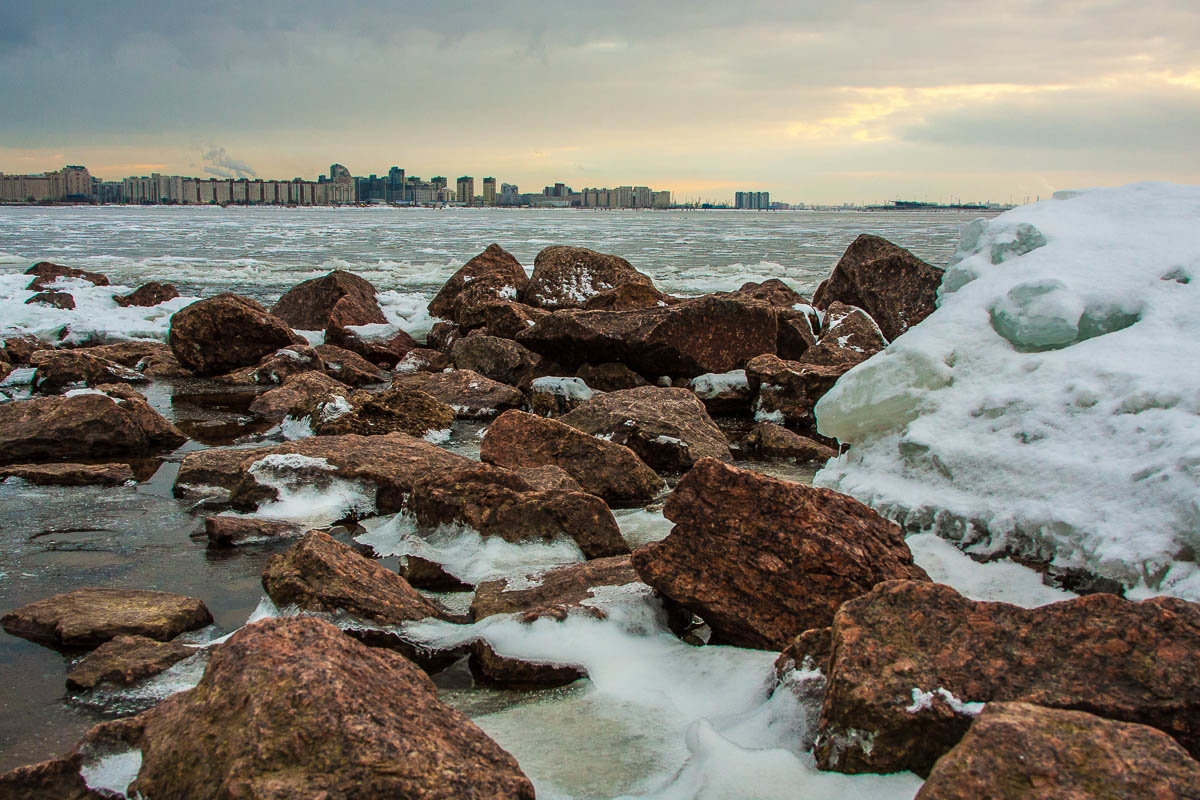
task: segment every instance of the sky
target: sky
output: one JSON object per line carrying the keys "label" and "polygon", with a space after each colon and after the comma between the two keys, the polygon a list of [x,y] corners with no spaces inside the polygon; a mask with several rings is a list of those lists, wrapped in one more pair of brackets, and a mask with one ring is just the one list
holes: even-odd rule
{"label": "sky", "polygon": [[1155,179],[1200,184],[1200,3],[1195,0],[881,0],[520,2],[261,0],[236,2],[0,0],[0,172],[35,173],[80,163],[105,180],[150,173],[314,179],[336,161],[356,175],[381,174],[394,164],[422,177],[492,176],[532,192],[559,180],[576,188],[634,184],[672,190],[677,200],[729,201],[736,190],[771,191],[772,199],[796,203],[882,202],[892,200],[1021,202],[1061,189]]}

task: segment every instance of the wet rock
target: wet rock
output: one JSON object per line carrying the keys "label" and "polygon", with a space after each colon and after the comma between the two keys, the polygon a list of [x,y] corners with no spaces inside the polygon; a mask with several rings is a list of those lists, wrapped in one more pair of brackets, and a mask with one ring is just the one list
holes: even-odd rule
{"label": "wet rock", "polygon": [[821,328],[821,322],[811,310],[796,310],[780,309],[777,313],[778,320],[777,355],[784,360],[801,360],[810,349],[816,346],[818,333]]}
{"label": "wet rock", "polygon": [[742,285],[737,292],[749,299],[763,301],[774,307],[790,309],[797,305],[806,305],[810,302],[802,295],[796,292],[784,282],[778,279],[769,279],[760,283],[748,282]]}
{"label": "wet rock", "polygon": [[417,347],[416,341],[404,331],[395,331],[383,336],[369,337],[349,328],[332,325],[325,329],[324,344],[352,352],[374,365],[384,369],[391,369],[412,350]]}
{"label": "wet rock", "polygon": [[0,404],[0,464],[21,463],[69,459],[148,455],[164,449],[172,449],[185,442],[187,437],[151,408],[142,396],[127,387],[103,385],[94,392],[67,397],[44,397]]}
{"label": "wet rock", "polygon": [[888,341],[893,340],[913,325],[917,324],[936,309],[936,293],[944,271],[924,262],[908,251],[880,237],[862,234],[850,245],[833,271],[828,281],[822,284],[814,298],[814,306],[826,308],[836,301],[861,308],[875,321]]}
{"label": "wet rock", "polygon": [[70,753],[46,761],[20,767],[0,775],[0,797],[24,800],[112,800],[113,794],[89,789],[80,772],[84,759],[80,753]]}
{"label": "wet rock", "polygon": [[678,298],[664,294],[651,285],[640,283],[628,283],[600,292],[592,296],[582,306],[588,310],[622,311],[662,307],[679,302]]}
{"label": "wet rock", "polygon": [[881,581],[905,578],[928,580],[923,570],[914,564],[900,528],[849,496],[768,477],[704,458],[679,483],[668,499],[663,515],[677,524],[666,539],[645,545],[634,552],[633,563],[643,581],[705,620],[712,627],[714,642],[781,651],[802,631],[830,625],[836,610],[845,601],[865,593]]}
{"label": "wet rock", "polygon": [[326,343],[316,348],[317,353],[323,361],[327,374],[344,384],[352,386],[361,386],[381,383],[387,380],[387,375],[375,365],[356,353],[341,347]]}
{"label": "wet rock", "polygon": [[544,466],[516,468],[512,471],[519,475],[534,491],[562,490],[572,492],[580,492],[584,489],[565,470],[555,465],[542,465]]}
{"label": "wet rock", "polygon": [[626,259],[578,247],[552,246],[544,249],[536,256],[533,272],[520,298],[529,305],[548,309],[581,308],[585,302],[599,293],[627,284],[640,284],[653,288],[652,280],[632,267]]}
{"label": "wet rock", "polygon": [[392,386],[418,389],[451,406],[459,418],[466,419],[489,418],[508,410],[525,406],[525,395],[514,387],[486,377],[472,370],[464,369],[447,372],[429,373],[425,372],[393,376]]}
{"label": "wet rock", "polygon": [[755,426],[745,440],[745,447],[758,458],[789,460],[798,463],[813,463],[824,462],[837,456],[837,450],[819,441],[798,434],[774,423],[762,422]]}
{"label": "wet rock", "polygon": [[520,303],[508,301],[490,302],[482,308],[486,331],[488,335],[506,338],[513,338],[521,332],[534,325],[537,320],[549,314],[548,310],[536,308]]}
{"label": "wet rock", "polygon": [[51,350],[55,348],[30,334],[6,338],[3,343],[6,359],[15,366],[27,365],[34,352],[45,350]]}
{"label": "wet rock", "polygon": [[175,642],[165,642],[137,635],[130,636],[122,635],[109,640],[90,653],[67,674],[66,681],[68,689],[76,691],[93,689],[102,683],[126,686],[160,673],[182,660],[196,653],[198,649]]}
{"label": "wet rock", "polygon": [[215,652],[197,688],[174,695],[147,714],[142,747],[142,766],[133,789],[147,798],[327,798],[409,797],[430,800],[469,798],[533,799],[535,790],[512,758],[463,715],[439,701],[433,683],[413,664],[396,653],[365,647],[326,622],[310,618],[269,619],[246,626]]}
{"label": "wet rock", "polygon": [[820,338],[815,346],[808,348],[801,359],[801,363],[839,366],[844,365],[854,366],[885,348],[887,344],[875,322],[860,309],[834,302],[827,309],[823,319]]}
{"label": "wet rock", "polygon": [[702,402],[690,390],[647,386],[597,395],[561,418],[562,422],[588,434],[628,447],[645,463],[657,472],[686,472],[701,458],[713,458],[724,461],[732,461],[732,456],[724,435],[708,415]]}
{"label": "wet rock", "polygon": [[425,348],[413,348],[395,365],[395,374],[410,374],[416,372],[441,372],[453,366],[450,359],[445,353]]}
{"label": "wet rock", "polygon": [[401,557],[398,569],[399,574],[403,577],[415,588],[442,592],[451,592],[472,591],[474,587],[463,582],[446,571],[440,564],[420,557],[410,555]]}
{"label": "wet rock", "polygon": [[486,431],[481,448],[481,461],[511,468],[538,466],[553,464],[567,471],[586,491],[603,499],[613,507],[643,506],[654,498],[664,485],[660,477],[629,448],[584,433],[563,423],[512,409],[499,416]]}
{"label": "wet rock", "polygon": [[816,670],[826,675],[829,671],[829,661],[832,645],[832,626],[807,630],[795,638],[781,653],[775,663],[777,679],[782,683],[786,681],[789,673],[798,670],[803,671]]}
{"label": "wet rock", "polygon": [[542,377],[533,380],[530,385],[529,396],[531,412],[543,417],[560,417],[592,399],[596,394],[582,379],[575,377]]}
{"label": "wet rock", "polygon": [[595,588],[639,584],[641,580],[631,563],[631,557],[627,554],[598,559],[551,569],[536,576],[531,580],[525,580],[510,588],[508,579],[499,579],[482,583],[477,587],[471,606],[471,619],[477,621],[494,615],[516,613],[530,619],[546,616],[562,619],[570,612],[584,609],[586,601],[595,598]]}
{"label": "wet rock", "polygon": [[426,337],[426,344],[427,348],[441,352],[447,352],[455,340],[461,336],[461,330],[457,324],[443,321],[434,323]]}
{"label": "wet rock", "polygon": [[200,375],[215,375],[255,364],[266,355],[293,344],[307,344],[284,321],[268,313],[265,308],[251,299],[227,293],[193,303],[172,315],[168,343],[179,362]]}
{"label": "wet rock", "polygon": [[323,360],[315,349],[306,345],[294,345],[281,349],[265,357],[255,365],[213,378],[215,382],[228,385],[277,386],[292,376],[311,371],[323,372],[325,368]]}
{"label": "wet rock", "polygon": [[513,386],[527,385],[535,378],[545,374],[548,366],[543,358],[513,340],[486,335],[478,335],[458,339],[451,347],[450,357],[458,369],[472,370],[494,380]]}
{"label": "wet rock", "polygon": [[350,434],[373,435],[400,432],[419,437],[429,432],[448,429],[456,419],[454,410],[427,393],[417,389],[397,387],[374,393],[358,390],[346,398],[349,409],[343,414],[316,413],[311,424],[318,435],[335,435]]}
{"label": "wet rock", "polygon": [[775,352],[778,332],[777,314],[769,305],[733,295],[709,295],[660,308],[631,311],[559,311],[541,319],[531,328],[518,336],[517,340],[533,351],[567,366],[618,361],[640,373],[684,377],[723,372],[744,367],[747,360],[761,354]]}
{"label": "wet rock", "polygon": [[647,380],[623,364],[615,362],[608,362],[599,364],[584,364],[579,367],[576,374],[591,388],[600,391],[615,391],[649,385]]}
{"label": "wet rock", "polygon": [[257,396],[250,404],[249,411],[272,421],[280,421],[288,416],[300,418],[307,415],[322,400],[335,396],[347,397],[353,390],[348,386],[320,372],[309,371],[293,375],[285,379],[282,385]]}
{"label": "wet rock", "polygon": [[703,404],[708,414],[715,416],[741,416],[749,413],[753,396],[751,392],[745,370],[734,370],[727,373],[702,375],[690,380],[687,386]]}
{"label": "wet rock", "polygon": [[182,366],[165,343],[153,341],[129,341],[89,347],[78,351],[109,360],[138,371],[150,378],[174,378],[191,376],[192,372]]}
{"label": "wet rock", "polygon": [[39,262],[26,270],[24,274],[36,276],[26,288],[27,291],[40,291],[45,289],[61,277],[81,279],[98,286],[109,286],[109,280],[105,275],[46,262]]}
{"label": "wet rock", "polygon": [[835,365],[819,365],[785,360],[773,355],[761,355],[747,363],[746,372],[750,389],[756,396],[754,408],[756,420],[782,424],[802,430],[816,430],[813,409],[816,403],[853,364],[845,362]]}
{"label": "wet rock", "polygon": [[332,324],[340,327],[387,323],[386,319],[376,300],[376,288],[368,281],[347,271],[335,270],[326,275],[303,282],[289,289],[272,307],[271,313],[295,329],[308,330],[323,330]]}
{"label": "wet rock", "polygon": [[1166,734],[1147,726],[1107,720],[1086,712],[1049,709],[1026,703],[989,703],[972,725],[963,740],[937,762],[916,800],[1088,800],[1102,797],[1116,800],[1200,797],[1200,764]]}
{"label": "wet rock", "polygon": [[452,321],[469,329],[485,324],[484,308],[490,303],[498,301],[513,301],[525,292],[528,279],[523,268],[517,259],[498,245],[492,243],[481,253],[471,259],[450,277],[427,307],[432,316]]}
{"label": "wet rock", "polygon": [[37,293],[26,300],[24,304],[38,304],[51,306],[55,308],[66,310],[72,310],[76,308],[76,304],[73,295],[67,292],[59,291],[46,291]]}
{"label": "wet rock", "polygon": [[148,379],[141,373],[83,350],[54,350],[35,353],[31,358],[31,364],[37,368],[33,380],[34,391],[44,394],[58,394],[70,388],[81,386],[93,387],[105,384],[122,383],[147,383]]}
{"label": "wet rock", "polygon": [[95,464],[60,463],[62,464],[17,464],[0,467],[0,480],[9,477],[16,477],[33,484],[51,486],[118,486],[134,479],[134,474],[129,465],[123,463]]}
{"label": "wet rock", "polygon": [[899,581],[880,584],[871,593],[843,604],[834,621],[828,689],[821,713],[816,754],[820,768],[854,773],[911,770],[923,775],[966,733],[972,719],[970,704],[1003,701],[1029,702],[1049,707],[1083,709],[1107,718],[1150,725],[1170,734],[1195,757],[1200,747],[1200,606],[1164,596],[1136,603],[1101,593],[1031,609],[1000,603],[971,601],[945,585]]}
{"label": "wet rock", "polygon": [[95,647],[119,635],[139,635],[162,641],[168,640],[185,631],[196,629],[212,623],[212,616],[202,601],[181,595],[157,591],[88,587],[30,603],[4,615],[0,622],[8,633],[42,644],[69,647]]}
{"label": "wet rock", "polygon": [[181,296],[178,290],[173,284],[156,282],[148,282],[127,295],[113,295],[112,299],[118,306],[125,307],[135,306],[140,307],[151,307]]}
{"label": "wet rock", "polygon": [[252,543],[297,538],[305,533],[304,527],[293,522],[260,518],[249,518],[229,516],[208,516],[205,520],[205,531],[210,547],[232,547]]}

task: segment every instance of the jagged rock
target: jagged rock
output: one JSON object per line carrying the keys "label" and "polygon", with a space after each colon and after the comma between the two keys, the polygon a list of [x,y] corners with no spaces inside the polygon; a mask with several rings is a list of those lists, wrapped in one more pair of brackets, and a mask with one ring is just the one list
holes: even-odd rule
{"label": "jagged rock", "polygon": [[768,477],[706,458],[685,475],[670,496],[662,513],[676,524],[668,538],[636,549],[632,561],[643,581],[708,622],[716,642],[779,651],[805,630],[829,625],[837,608],[845,601],[865,593],[881,581],[903,578],[928,580],[923,570],[914,564],[900,528],[849,496]]}
{"label": "jagged rock", "polygon": [[396,387],[416,388],[451,406],[459,418],[470,419],[491,417],[511,409],[525,407],[525,395],[514,387],[491,379],[471,370],[465,369],[434,373],[423,372],[403,375],[399,374],[393,376],[392,385]]}
{"label": "jagged rock", "polygon": [[110,800],[115,796],[106,791],[90,790],[80,772],[84,759],[80,753],[71,753],[34,764],[22,766],[0,775],[0,797],[15,800]]}
{"label": "jagged rock", "polygon": [[34,352],[45,350],[54,350],[53,346],[44,342],[32,335],[22,335],[4,339],[4,351],[8,361],[15,366],[27,365]]}
{"label": "jagged rock", "polygon": [[193,303],[177,312],[171,318],[168,343],[179,362],[200,375],[213,375],[256,364],[262,357],[293,344],[307,344],[284,321],[268,313],[265,308],[251,299],[226,293]]}
{"label": "jagged rock", "polygon": [[326,622],[311,618],[269,619],[247,625],[214,652],[200,684],[192,690],[173,695],[146,715],[141,768],[132,790],[147,798],[348,798],[407,797],[434,800],[483,799],[532,800],[535,792],[515,761],[462,714],[439,701],[433,682],[409,661],[393,652],[365,647]]}
{"label": "jagged rock", "polygon": [[550,309],[581,308],[586,301],[601,292],[627,284],[640,284],[653,288],[652,279],[632,267],[625,259],[579,247],[551,246],[542,250],[536,257],[533,272],[521,296],[522,301],[532,306]]}
{"label": "jagged rock", "polygon": [[826,308],[836,301],[861,308],[876,322],[887,340],[891,341],[922,320],[936,309],[936,295],[944,271],[924,262],[908,251],[880,237],[862,234],[850,245],[828,279],[818,290],[813,303],[819,308]]}
{"label": "jagged rock", "polygon": [[280,520],[226,516],[210,516],[205,518],[205,531],[210,547],[229,547],[265,541],[277,541],[282,539],[297,538],[305,533],[304,528],[296,523]]}
{"label": "jagged rock", "polygon": [[109,286],[109,280],[105,275],[46,262],[39,262],[27,270],[24,274],[36,276],[26,288],[27,291],[40,291],[45,289],[61,277],[82,279],[98,286]]}
{"label": "jagged rock", "polygon": [[1108,718],[1150,725],[1170,734],[1195,757],[1200,747],[1200,605],[1162,596],[1135,604],[1112,595],[1097,594],[1030,609],[1000,603],[972,601],[941,584],[896,581],[880,584],[871,593],[843,604],[834,621],[828,687],[820,717],[816,754],[819,767],[844,772],[888,772],[910,770],[922,775],[965,734],[972,718],[969,704],[1020,700],[1050,707],[1084,709]]}
{"label": "jagged rock", "polygon": [[0,467],[0,480],[9,477],[15,477],[37,485],[60,486],[86,486],[91,485],[114,486],[122,485],[134,479],[134,474],[129,465],[124,463],[94,464],[60,463],[62,464],[17,464]]}
{"label": "jagged rock", "polygon": [[[0,382],[6,379],[11,373],[13,369],[12,365],[5,361],[0,361]],[[3,396],[7,397],[7,393]]]}
{"label": "jagged rock", "polygon": [[395,331],[381,337],[365,337],[360,333],[345,327],[331,324],[325,331],[324,344],[352,352],[380,368],[391,369],[411,351],[417,347],[416,341],[405,331]]}
{"label": "jagged rock", "polygon": [[583,363],[621,362],[640,373],[684,377],[723,372],[744,367],[748,359],[775,351],[778,332],[777,313],[769,305],[734,295],[710,295],[659,308],[631,311],[558,311],[540,320],[516,339],[526,347],[561,364],[576,367]]}
{"label": "jagged rock", "polygon": [[658,472],[685,472],[699,460],[708,457],[732,462],[732,456],[724,435],[708,415],[702,402],[690,390],[648,386],[599,394],[561,418],[562,422],[588,434],[628,447],[647,465]]}
{"label": "jagged rock", "polygon": [[395,366],[395,374],[410,374],[416,372],[440,372],[452,367],[450,359],[445,353],[425,348],[413,348]]}
{"label": "jagged rock", "polygon": [[34,391],[44,394],[57,394],[80,385],[93,387],[105,384],[122,383],[145,383],[149,380],[141,373],[116,363],[89,353],[85,350],[54,350],[35,353],[31,358],[31,364],[37,368],[33,380]]}
{"label": "jagged rock", "polygon": [[400,557],[398,568],[398,573],[407,580],[414,588],[443,592],[453,592],[472,591],[474,587],[460,580],[446,571],[440,564],[417,556],[409,555]]}
{"label": "jagged rock", "polygon": [[827,309],[823,319],[820,337],[815,346],[809,348],[800,359],[801,363],[839,366],[844,365],[854,366],[885,348],[887,344],[875,322],[860,309],[834,302]]}
{"label": "jagged rock", "polygon": [[448,429],[456,419],[454,410],[427,393],[417,389],[397,387],[374,393],[358,390],[346,398],[349,408],[344,414],[315,413],[312,424],[317,435],[339,435],[353,433],[364,435],[384,434],[398,431],[419,437],[429,432]]}
{"label": "jagged rock", "polygon": [[614,507],[642,506],[654,498],[664,485],[660,477],[629,448],[586,434],[561,422],[511,409],[498,417],[488,429],[483,439],[480,456],[482,461],[511,468],[516,468],[552,464],[563,468],[588,492],[601,498]]}
{"label": "jagged rock", "polygon": [[444,353],[448,351],[453,342],[462,335],[458,324],[442,321],[433,325],[426,337],[426,344],[427,348]]}
{"label": "jagged rock", "polygon": [[481,310],[488,335],[506,338],[513,338],[521,332],[535,324],[536,320],[548,315],[549,311],[510,301],[497,301],[486,304]]}
{"label": "jagged rock", "polygon": [[68,673],[66,680],[67,687],[75,691],[92,689],[103,683],[128,685],[160,673],[182,660],[196,653],[198,649],[174,642],[164,642],[138,635],[120,635],[109,640],[90,653]]}
{"label": "jagged rock", "polygon": [[591,388],[600,391],[615,391],[649,385],[647,380],[623,364],[615,362],[608,362],[599,364],[584,364],[579,367],[576,373]]}
{"label": "jagged rock", "polygon": [[582,307],[588,310],[622,311],[662,307],[679,302],[678,298],[664,294],[651,285],[640,283],[626,283],[613,288],[599,292],[586,300]]}
{"label": "jagged rock", "polygon": [[272,307],[271,312],[293,328],[312,331],[326,329],[330,324],[340,327],[387,323],[386,319],[376,300],[376,288],[368,281],[347,271],[335,270],[326,275],[302,282],[288,290]]}
{"label": "jagged rock", "polygon": [[536,491],[561,490],[572,492],[580,492],[584,490],[565,470],[555,465],[541,465],[543,466],[517,468],[511,471],[516,473]]}
{"label": "jagged rock", "polygon": [[775,665],[777,680],[781,683],[786,682],[788,675],[797,670],[803,671],[816,670],[826,675],[828,674],[832,642],[832,626],[806,630],[799,635],[784,649],[776,660]]}
{"label": "jagged rock", "polygon": [[68,459],[147,455],[163,449],[174,449],[188,438],[149,406],[141,395],[125,386],[103,385],[93,392],[67,397],[45,397],[0,404],[0,464],[20,463]]}
{"label": "jagged rock", "polygon": [[46,291],[37,293],[26,300],[24,304],[41,304],[64,310],[72,310],[76,308],[76,304],[73,295],[67,292],[59,291]]}
{"label": "jagged rock", "polygon": [[530,411],[535,414],[546,417],[560,417],[590,400],[596,394],[582,379],[575,377],[542,377],[533,380],[530,385],[529,393]]}
{"label": "jagged rock", "polygon": [[781,280],[771,278],[760,283],[752,282],[747,282],[740,287],[737,292],[749,299],[762,301],[779,308],[791,309],[798,305],[806,305],[810,302],[802,295],[796,292]]}
{"label": "jagged rock", "polygon": [[178,290],[173,284],[156,282],[148,282],[127,295],[113,295],[112,299],[118,306],[125,307],[135,306],[140,307],[151,307],[181,296]]}
{"label": "jagged rock", "polygon": [[687,387],[703,404],[708,414],[715,416],[724,416],[745,415],[749,413],[753,397],[749,385],[745,370],[734,370],[726,373],[701,375],[689,380]]}
{"label": "jagged rock", "polygon": [[166,378],[189,377],[192,373],[181,365],[175,357],[169,346],[162,342],[152,341],[129,341],[83,348],[81,352],[109,360],[138,371],[150,378]]}
{"label": "jagged rock", "polygon": [[525,292],[528,279],[523,268],[517,259],[498,245],[492,243],[481,253],[471,259],[446,282],[428,306],[431,316],[453,321],[467,328],[478,327],[485,323],[483,308],[491,302],[515,300]]}
{"label": "jagged rock", "polygon": [[812,309],[808,306],[808,310],[778,309],[777,314],[778,321],[777,354],[780,358],[787,360],[801,360],[810,349],[816,346],[818,333],[821,328],[821,323]]}
{"label": "jagged rock", "polygon": [[515,341],[488,335],[473,335],[456,340],[450,349],[450,357],[458,369],[472,370],[494,380],[513,386],[528,386],[532,380],[547,373],[551,367],[541,357]]}
{"label": "jagged rock", "polygon": [[755,426],[745,440],[745,447],[759,458],[792,460],[798,463],[811,463],[824,462],[837,456],[837,450],[821,442],[798,434],[774,423],[762,422]]}
{"label": "jagged rock", "polygon": [[746,363],[746,372],[750,390],[756,397],[754,406],[756,419],[790,426],[805,430],[816,430],[813,409],[816,403],[853,364],[846,362],[835,365],[822,365],[783,360],[773,355],[761,355]]}
{"label": "jagged rock", "polygon": [[335,395],[345,397],[351,393],[351,387],[320,372],[310,371],[293,375],[285,379],[282,385],[257,396],[249,405],[249,411],[272,421],[280,421],[288,416],[302,417],[310,413],[320,400],[326,399]]}
{"label": "jagged rock", "polygon": [[1096,797],[1121,800],[1200,797],[1200,764],[1166,734],[1147,726],[1108,720],[1085,712],[1050,709],[1026,703],[989,703],[957,746],[938,761],[915,800],[1091,800]]}
{"label": "jagged rock", "polygon": [[211,623],[213,619],[202,600],[159,591],[89,587],[29,603],[3,616],[0,622],[8,633],[42,644],[71,647],[94,647],[120,635],[140,635],[161,641],[168,640],[185,631],[197,629]]}
{"label": "jagged rock", "polygon": [[231,372],[214,378],[215,382],[228,385],[241,385],[278,386],[290,377],[312,371],[322,372],[326,369],[323,360],[315,348],[304,345],[293,345],[266,356],[255,365]]}
{"label": "jagged rock", "polygon": [[327,374],[344,384],[352,386],[361,386],[381,383],[387,380],[387,374],[357,353],[341,347],[326,343],[316,348],[317,353],[323,361]]}

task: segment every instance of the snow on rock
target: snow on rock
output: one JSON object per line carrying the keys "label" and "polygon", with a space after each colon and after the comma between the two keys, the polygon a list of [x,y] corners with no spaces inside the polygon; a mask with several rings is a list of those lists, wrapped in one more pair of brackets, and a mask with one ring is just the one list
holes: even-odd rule
{"label": "snow on rock", "polygon": [[1188,365],[1200,364],[1200,284],[1190,284],[1200,269],[1200,187],[1147,183],[1061,195],[968,225],[941,288],[938,310],[879,354],[848,372],[816,406],[819,431],[853,446],[818,474],[815,483],[853,495],[914,530],[932,530],[983,552],[1011,550],[1066,566],[1080,566],[1138,589],[1200,600],[1200,430],[1200,374]]}

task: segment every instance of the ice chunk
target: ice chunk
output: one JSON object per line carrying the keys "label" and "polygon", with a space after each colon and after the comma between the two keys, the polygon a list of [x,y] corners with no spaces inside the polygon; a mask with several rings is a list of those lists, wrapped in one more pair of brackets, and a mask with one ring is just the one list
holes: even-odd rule
{"label": "ice chunk", "polygon": [[707,373],[693,378],[690,383],[691,390],[701,399],[712,399],[725,392],[748,391],[748,380],[745,370],[739,369],[724,373]]}
{"label": "ice chunk", "polygon": [[1061,348],[1074,342],[1079,334],[1079,322],[1085,307],[1083,301],[1059,280],[1049,279],[1020,284],[1009,290],[1004,298],[990,310],[991,326],[1019,350],[1032,351]]}
{"label": "ice chunk", "polygon": [[589,400],[595,392],[579,377],[541,377],[532,381],[531,386],[534,391],[543,392],[556,396],[576,400],[583,402]]}

